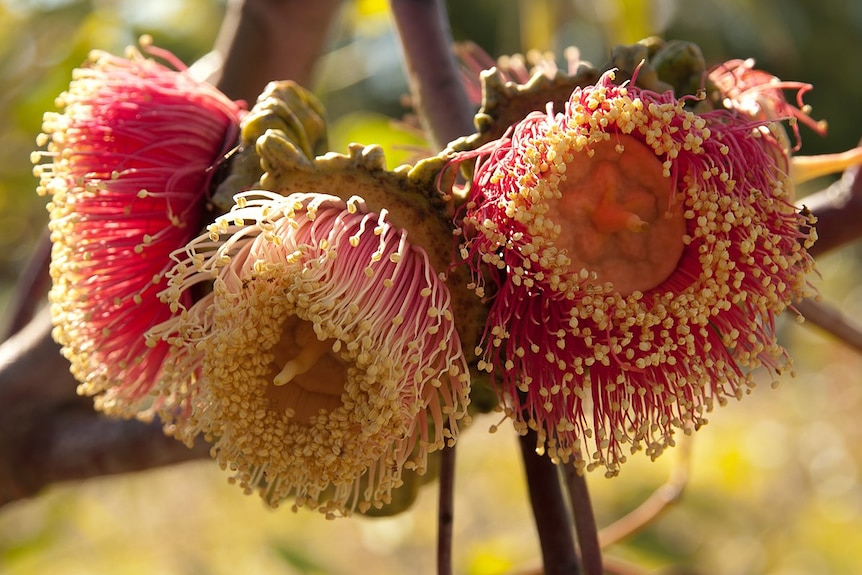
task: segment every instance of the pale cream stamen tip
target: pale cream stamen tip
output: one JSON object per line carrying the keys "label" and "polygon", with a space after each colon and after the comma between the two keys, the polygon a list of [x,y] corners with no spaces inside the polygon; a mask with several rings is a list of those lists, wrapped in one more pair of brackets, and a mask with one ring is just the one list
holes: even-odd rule
{"label": "pale cream stamen tip", "polygon": [[638,233],[647,231],[650,227],[649,223],[643,220],[636,214],[630,213],[626,220],[626,229],[632,232],[636,232]]}
{"label": "pale cream stamen tip", "polygon": [[276,386],[282,386],[291,382],[294,378],[307,372],[316,364],[321,357],[331,349],[329,342],[319,340],[315,338],[306,344],[297,356],[286,362],[281,371],[274,378],[272,383]]}

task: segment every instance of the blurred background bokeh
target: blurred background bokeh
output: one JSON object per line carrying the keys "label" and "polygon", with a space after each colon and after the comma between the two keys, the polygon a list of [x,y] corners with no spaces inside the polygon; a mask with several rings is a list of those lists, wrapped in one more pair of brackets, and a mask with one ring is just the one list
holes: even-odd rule
{"label": "blurred background bokeh", "polygon": [[[683,499],[643,531],[608,549],[608,554],[644,568],[631,573],[744,575],[854,574],[862,572],[862,357],[810,328],[783,317],[780,337],[796,359],[796,378],[785,377],[777,390],[764,383],[742,401],[717,410],[692,442],[652,463],[642,456],[632,458],[618,479],[606,480],[599,473],[588,478],[600,524],[606,525],[636,506],[673,473],[686,468],[690,476]],[[272,510],[226,483],[226,475],[208,460],[136,474],[52,487],[38,497],[0,508],[0,573],[5,575],[154,574],[174,575],[269,574],[397,574],[433,572],[436,493],[427,486],[412,509],[393,518],[326,521],[313,511]],[[583,59],[602,65],[612,46],[655,34],[699,43],[709,63],[748,57],[783,79],[810,82],[816,87],[806,98],[815,118],[829,122],[829,136],[823,139],[803,128],[804,155],[839,151],[855,146],[862,132],[862,3],[853,0],[453,0],[448,2],[455,38],[475,41],[492,55],[578,46]],[[0,318],[9,318],[8,297],[47,219],[43,199],[35,195],[30,159],[44,111],[53,109],[53,100],[68,84],[71,71],[93,47],[119,53],[145,32],[189,64],[210,50],[225,10],[224,2],[209,0],[0,0]],[[400,125],[406,88],[396,39],[385,0],[347,1],[312,87],[328,107],[332,148],[342,152],[350,141],[383,144],[392,168],[410,156],[422,137]],[[518,573],[539,567],[539,554],[513,434],[505,425],[494,435],[486,432],[496,417],[482,418],[459,441],[454,558],[456,572],[471,575]],[[859,248],[852,246],[819,261],[820,277],[813,280],[826,298],[853,318],[862,319]],[[807,185],[803,194],[829,185],[829,179]]]}

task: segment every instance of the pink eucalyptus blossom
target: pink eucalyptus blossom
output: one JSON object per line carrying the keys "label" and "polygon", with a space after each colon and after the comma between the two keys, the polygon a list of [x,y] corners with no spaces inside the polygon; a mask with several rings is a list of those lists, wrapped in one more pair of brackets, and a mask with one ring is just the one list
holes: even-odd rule
{"label": "pink eucalyptus blossom", "polygon": [[[753,59],[742,60],[736,59],[725,62],[709,71],[708,77],[722,95],[722,103],[725,108],[739,112],[753,120],[770,121],[792,119],[791,124],[796,140],[793,146],[793,151],[798,150],[801,145],[798,122],[802,123],[821,135],[826,133],[826,122],[815,122],[809,115],[810,107],[803,103],[803,96],[814,87],[808,83],[783,81],[769,73],[755,68]],[[792,90],[796,92],[796,105],[789,103],[784,96],[784,90]]]}
{"label": "pink eucalyptus blossom", "polygon": [[[150,333],[154,345],[167,340],[173,347],[174,366],[163,384],[166,394],[194,392],[191,415],[175,419],[175,434],[188,440],[200,433],[212,442],[219,464],[235,471],[234,479],[249,492],[256,489],[272,506],[291,498],[297,506],[317,507],[329,517],[388,504],[405,468],[425,472],[427,454],[453,442],[469,401],[469,375],[452,314],[449,291],[422,249],[410,244],[407,233],[389,223],[386,212],[372,213],[358,196],[345,201],[327,194],[305,193],[284,196],[255,190],[238,195],[236,207],[178,253],[164,297],[177,315]],[[213,292],[187,309],[183,303],[189,290],[201,283],[213,286]]]}
{"label": "pink eucalyptus blossom", "polygon": [[521,433],[533,428],[538,434],[538,450],[560,461],[573,460],[580,467],[605,466],[612,475],[626,459],[626,448],[656,456],[673,441],[674,430],[699,428],[713,404],[746,394],[754,385],[752,370],[763,365],[778,374],[789,366],[789,357],[775,340],[775,316],[809,291],[805,276],[813,264],[805,249],[813,240],[809,218],[799,213],[788,194],[789,157],[765,123],[725,110],[696,115],[669,92],[660,94],[628,85],[616,86],[609,71],[594,85],[575,89],[563,113],[534,112],[521,121],[504,137],[455,159],[477,161],[462,219],[461,257],[474,269],[476,294],[493,300],[481,348],[479,368],[489,372],[498,389],[504,410]]}
{"label": "pink eucalyptus blossom", "polygon": [[48,148],[35,154],[35,172],[41,179],[39,194],[49,195],[50,230],[53,243],[50,300],[55,329],[53,333],[79,382],[79,393],[97,396],[96,403],[101,410],[118,415],[148,415],[152,389],[169,349],[166,343],[147,348],[143,335],[152,326],[170,317],[170,310],[156,295],[167,286],[163,274],[171,265],[170,254],[199,232],[212,173],[236,138],[242,108],[213,87],[191,77],[181,62],[165,51],[147,47],[146,52],[167,62],[165,66],[131,48],[126,59],[94,50],[86,66],[75,70],[69,89],[56,100],[62,112],[45,114],[39,144]]}

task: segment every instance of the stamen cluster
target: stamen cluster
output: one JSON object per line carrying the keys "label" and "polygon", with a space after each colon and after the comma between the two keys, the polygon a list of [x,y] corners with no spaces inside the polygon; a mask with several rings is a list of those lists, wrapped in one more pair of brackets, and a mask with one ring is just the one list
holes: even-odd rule
{"label": "stamen cluster", "polygon": [[[176,420],[174,433],[188,440],[202,432],[213,445],[218,461],[236,471],[236,479],[248,492],[256,488],[273,505],[292,497],[298,506],[318,507],[329,516],[388,503],[392,489],[400,485],[402,468],[425,472],[427,454],[454,442],[459,420],[465,419],[469,387],[468,371],[452,316],[448,289],[432,268],[424,251],[410,244],[406,233],[387,222],[387,212],[370,213],[361,198],[342,199],[324,194],[279,195],[258,190],[237,195],[235,208],[174,256],[176,262],[163,298],[178,315],[150,332],[150,342],[169,341],[177,368],[171,371],[162,388],[164,394],[194,393],[192,414]],[[213,291],[187,310],[183,302],[191,289],[200,283],[213,284]],[[314,381],[302,381],[306,372]]]}
{"label": "stamen cluster", "polygon": [[52,196],[48,207],[53,248],[51,268],[53,287],[50,293],[55,339],[62,345],[82,394],[97,395],[96,406],[109,413],[127,416],[149,417],[150,392],[166,358],[167,345],[146,348],[143,337],[144,331],[170,316],[170,310],[156,296],[165,286],[163,275],[170,265],[169,254],[195,235],[201,225],[208,184],[218,162],[235,141],[243,109],[216,89],[191,77],[181,62],[165,51],[147,46],[148,53],[165,60],[170,67],[130,49],[127,59],[94,50],[86,66],[75,70],[69,89],[56,100],[61,112],[46,113],[38,143],[48,150],[33,153],[40,194]]}

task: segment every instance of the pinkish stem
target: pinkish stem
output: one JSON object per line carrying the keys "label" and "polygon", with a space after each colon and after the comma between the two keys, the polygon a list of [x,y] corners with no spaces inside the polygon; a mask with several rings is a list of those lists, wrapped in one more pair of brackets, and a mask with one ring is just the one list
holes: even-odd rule
{"label": "pinkish stem", "polygon": [[560,478],[557,466],[547,456],[536,454],[537,437],[535,431],[530,431],[525,435],[518,437],[529,491],[531,505],[539,536],[545,575],[576,575],[583,572],[575,549],[572,522],[567,511],[560,483]]}
{"label": "pinkish stem", "polygon": [[[465,88],[461,82],[452,49],[448,18],[443,0],[390,0],[391,7],[404,51],[406,68],[410,82],[413,101],[433,145],[441,149],[450,141],[473,132],[473,114]],[[453,447],[444,449],[442,456],[439,492],[437,558],[437,572],[441,575],[452,575],[452,545],[455,451]]]}
{"label": "pinkish stem", "polygon": [[216,42],[214,53],[223,62],[220,70],[210,79],[231,98],[245,100],[252,105],[268,82],[276,80],[292,80],[303,86],[310,85],[314,67],[325,46],[329,30],[341,5],[342,0],[230,0],[224,22]]}
{"label": "pinkish stem", "polygon": [[461,80],[452,48],[452,42],[444,0],[391,0],[390,4],[401,40],[414,103],[435,148],[441,149],[449,142],[473,132],[473,110]]}

